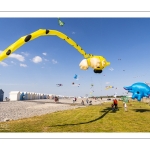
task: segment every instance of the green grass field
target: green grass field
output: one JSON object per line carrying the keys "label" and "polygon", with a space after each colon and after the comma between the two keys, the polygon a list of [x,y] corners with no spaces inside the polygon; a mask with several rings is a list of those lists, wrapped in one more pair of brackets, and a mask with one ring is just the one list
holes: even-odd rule
{"label": "green grass field", "polygon": [[149,104],[143,103],[144,102],[133,101],[127,104],[128,106],[128,110],[129,111],[125,112],[121,101],[119,101],[119,110],[117,111],[112,111],[110,102],[104,103],[100,105],[94,105],[75,109],[71,110],[61,111],[36,117],[35,117],[13,121],[6,122],[0,123],[0,132],[150,132],[150,108]]}

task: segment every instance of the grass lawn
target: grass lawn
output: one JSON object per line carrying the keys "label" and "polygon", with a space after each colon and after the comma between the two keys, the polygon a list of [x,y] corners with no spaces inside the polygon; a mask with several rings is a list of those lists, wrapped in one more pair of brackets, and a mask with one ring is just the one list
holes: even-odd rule
{"label": "grass lawn", "polygon": [[121,101],[119,101],[119,110],[114,112],[111,109],[111,104],[110,102],[104,103],[100,105],[95,105],[69,110],[61,111],[36,117],[29,118],[6,122],[0,123],[0,132],[150,132],[150,106],[147,104],[142,102],[134,101],[131,102],[127,104],[128,106],[128,110],[129,111],[125,112]]}

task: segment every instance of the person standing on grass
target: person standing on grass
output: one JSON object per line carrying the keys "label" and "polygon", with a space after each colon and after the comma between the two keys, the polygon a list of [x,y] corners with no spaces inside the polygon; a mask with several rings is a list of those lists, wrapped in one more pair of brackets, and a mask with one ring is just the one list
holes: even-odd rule
{"label": "person standing on grass", "polygon": [[87,105],[89,101],[87,97],[86,101],[87,103]]}
{"label": "person standing on grass", "polygon": [[123,103],[123,106],[125,111],[127,111],[127,105],[124,101]]}
{"label": "person standing on grass", "polygon": [[113,99],[115,100],[113,101],[116,111],[118,108],[118,103],[117,99]]}
{"label": "person standing on grass", "polygon": [[75,97],[73,97],[73,103],[75,103]]}
{"label": "person standing on grass", "polygon": [[75,96],[75,101],[77,101],[77,98]]}
{"label": "person standing on grass", "polygon": [[84,100],[82,100],[81,103],[81,105],[84,105]]}

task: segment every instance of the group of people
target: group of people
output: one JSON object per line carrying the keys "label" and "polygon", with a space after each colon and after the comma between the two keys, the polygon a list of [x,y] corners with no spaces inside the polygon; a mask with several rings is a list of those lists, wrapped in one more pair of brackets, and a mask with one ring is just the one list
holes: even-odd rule
{"label": "group of people", "polygon": [[[92,105],[92,100],[89,100],[87,97],[86,102],[87,104]],[[77,99],[75,96],[73,99],[73,103],[74,103],[78,100]],[[81,105],[85,105],[84,100],[82,100],[81,103]]]}
{"label": "group of people", "polygon": [[[112,105],[112,110],[114,111],[115,110],[119,110],[118,107],[118,100],[116,99],[114,99]],[[127,105],[124,101],[123,103],[123,106],[125,111],[127,111]]]}
{"label": "group of people", "polygon": [[[87,97],[86,102],[87,104],[92,105],[92,100],[89,100]],[[85,105],[84,102],[84,100],[82,100],[81,103],[81,105]]]}

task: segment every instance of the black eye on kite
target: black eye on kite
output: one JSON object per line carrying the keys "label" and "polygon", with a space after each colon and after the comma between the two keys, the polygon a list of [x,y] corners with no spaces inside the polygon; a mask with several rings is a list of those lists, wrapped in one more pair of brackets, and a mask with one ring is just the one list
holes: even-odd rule
{"label": "black eye on kite", "polygon": [[94,73],[102,73],[102,70],[98,70],[94,69]]}
{"label": "black eye on kite", "polygon": [[10,55],[11,54],[11,50],[8,50],[6,53],[6,55]]}
{"label": "black eye on kite", "polygon": [[137,95],[138,94],[141,92],[137,91]]}

